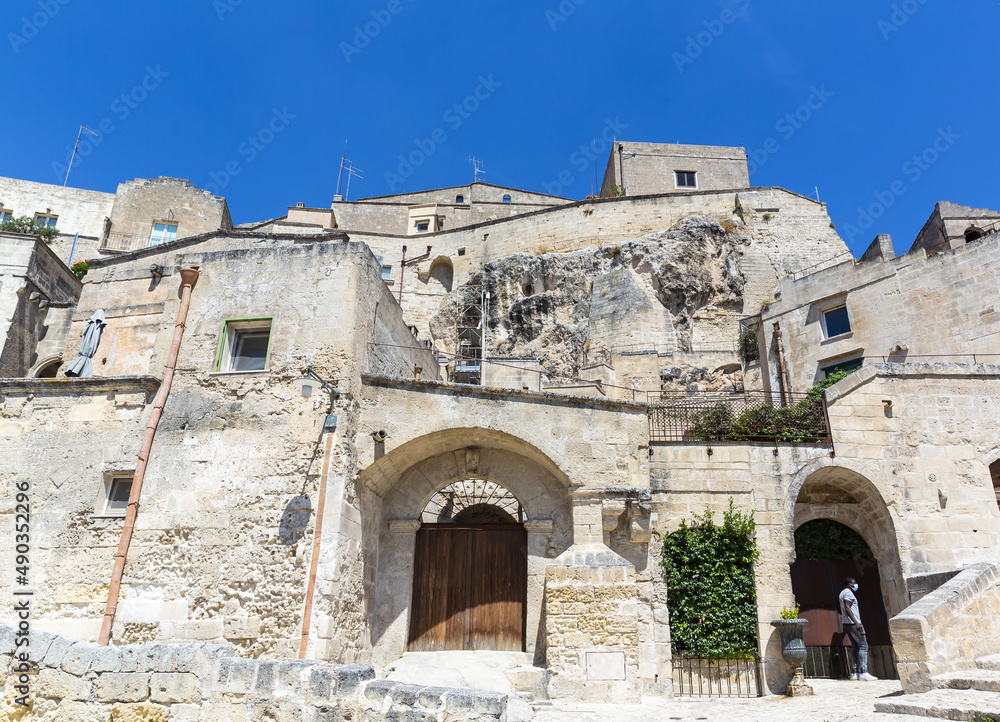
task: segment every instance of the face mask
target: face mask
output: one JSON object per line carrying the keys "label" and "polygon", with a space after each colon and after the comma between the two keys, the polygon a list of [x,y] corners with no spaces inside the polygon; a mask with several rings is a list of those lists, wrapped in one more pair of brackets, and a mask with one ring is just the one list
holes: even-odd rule
{"label": "face mask", "polygon": [[858,591],[859,587],[859,585],[858,584],[854,584],[852,588],[853,591]]}

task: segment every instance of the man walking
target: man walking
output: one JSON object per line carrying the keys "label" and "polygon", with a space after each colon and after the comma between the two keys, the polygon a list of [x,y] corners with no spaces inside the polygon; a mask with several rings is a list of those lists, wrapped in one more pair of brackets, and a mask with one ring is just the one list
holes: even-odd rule
{"label": "man walking", "polygon": [[862,623],[857,599],[854,593],[858,590],[858,585],[855,579],[847,576],[844,581],[844,587],[839,596],[839,603],[843,624],[843,629],[851,639],[854,671],[851,677],[863,681],[876,681],[878,678],[868,673],[867,664],[868,645],[864,628]]}

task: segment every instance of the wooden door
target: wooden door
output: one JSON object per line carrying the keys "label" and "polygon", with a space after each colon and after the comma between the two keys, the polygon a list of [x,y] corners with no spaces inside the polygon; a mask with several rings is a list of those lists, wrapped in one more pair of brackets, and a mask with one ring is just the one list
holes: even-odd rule
{"label": "wooden door", "polygon": [[524,651],[527,574],[527,533],[521,524],[425,524],[417,531],[410,617],[409,651],[424,651],[484,649],[503,651]]}

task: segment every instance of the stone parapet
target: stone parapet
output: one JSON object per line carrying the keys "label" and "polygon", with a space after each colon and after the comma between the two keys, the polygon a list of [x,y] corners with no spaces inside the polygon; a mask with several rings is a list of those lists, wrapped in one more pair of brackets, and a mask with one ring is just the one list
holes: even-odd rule
{"label": "stone parapet", "polygon": [[[422,686],[375,679],[374,667],[365,664],[339,665],[313,660],[278,661],[238,658],[231,646],[202,644],[158,644],[104,647],[39,631],[31,632],[29,645],[15,648],[15,628],[0,625],[0,683],[4,689],[0,708],[12,714],[10,718],[101,719],[133,719],[187,722],[199,720],[292,720],[311,719],[418,720],[503,722],[506,718],[507,694],[477,690]],[[17,698],[27,699],[28,707],[18,705]],[[27,694],[16,686],[27,684]]]}
{"label": "stone parapet", "polygon": [[908,607],[890,620],[890,629],[900,677],[904,690],[910,694],[927,691],[932,688],[931,677],[945,673],[974,668],[977,658],[1000,652],[1000,563],[977,563],[969,566],[935,590]]}

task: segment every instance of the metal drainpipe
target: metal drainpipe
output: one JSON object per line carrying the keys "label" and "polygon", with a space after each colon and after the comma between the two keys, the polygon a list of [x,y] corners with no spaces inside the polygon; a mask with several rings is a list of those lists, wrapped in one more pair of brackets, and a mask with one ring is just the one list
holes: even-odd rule
{"label": "metal drainpipe", "polygon": [[99,645],[108,646],[117,609],[122,577],[138,511],[139,500],[146,470],[152,442],[170,390],[193,287],[200,275],[196,268],[185,268],[180,271],[182,284],[181,289],[182,293],[172,341],[164,370],[164,376],[153,403],[153,409],[145,431],[131,488],[124,524],[109,588],[108,599],[99,638]]}
{"label": "metal drainpipe", "polygon": [[621,189],[624,196],[625,190],[624,192],[625,187],[623,167],[623,144],[618,144],[619,166],[620,185]]}
{"label": "metal drainpipe", "polygon": [[305,601],[298,659],[305,659],[307,654],[311,624],[312,610],[322,537],[322,528],[324,520],[326,493],[327,483],[332,454],[334,433],[332,429],[327,431],[323,464],[318,493],[317,510],[314,528],[313,546]]}
{"label": "metal drainpipe", "polygon": [[778,323],[774,323],[774,335],[776,339],[779,362],[780,379],[782,390],[782,404],[786,406],[791,406],[790,395],[790,390],[785,362],[782,335]]}

